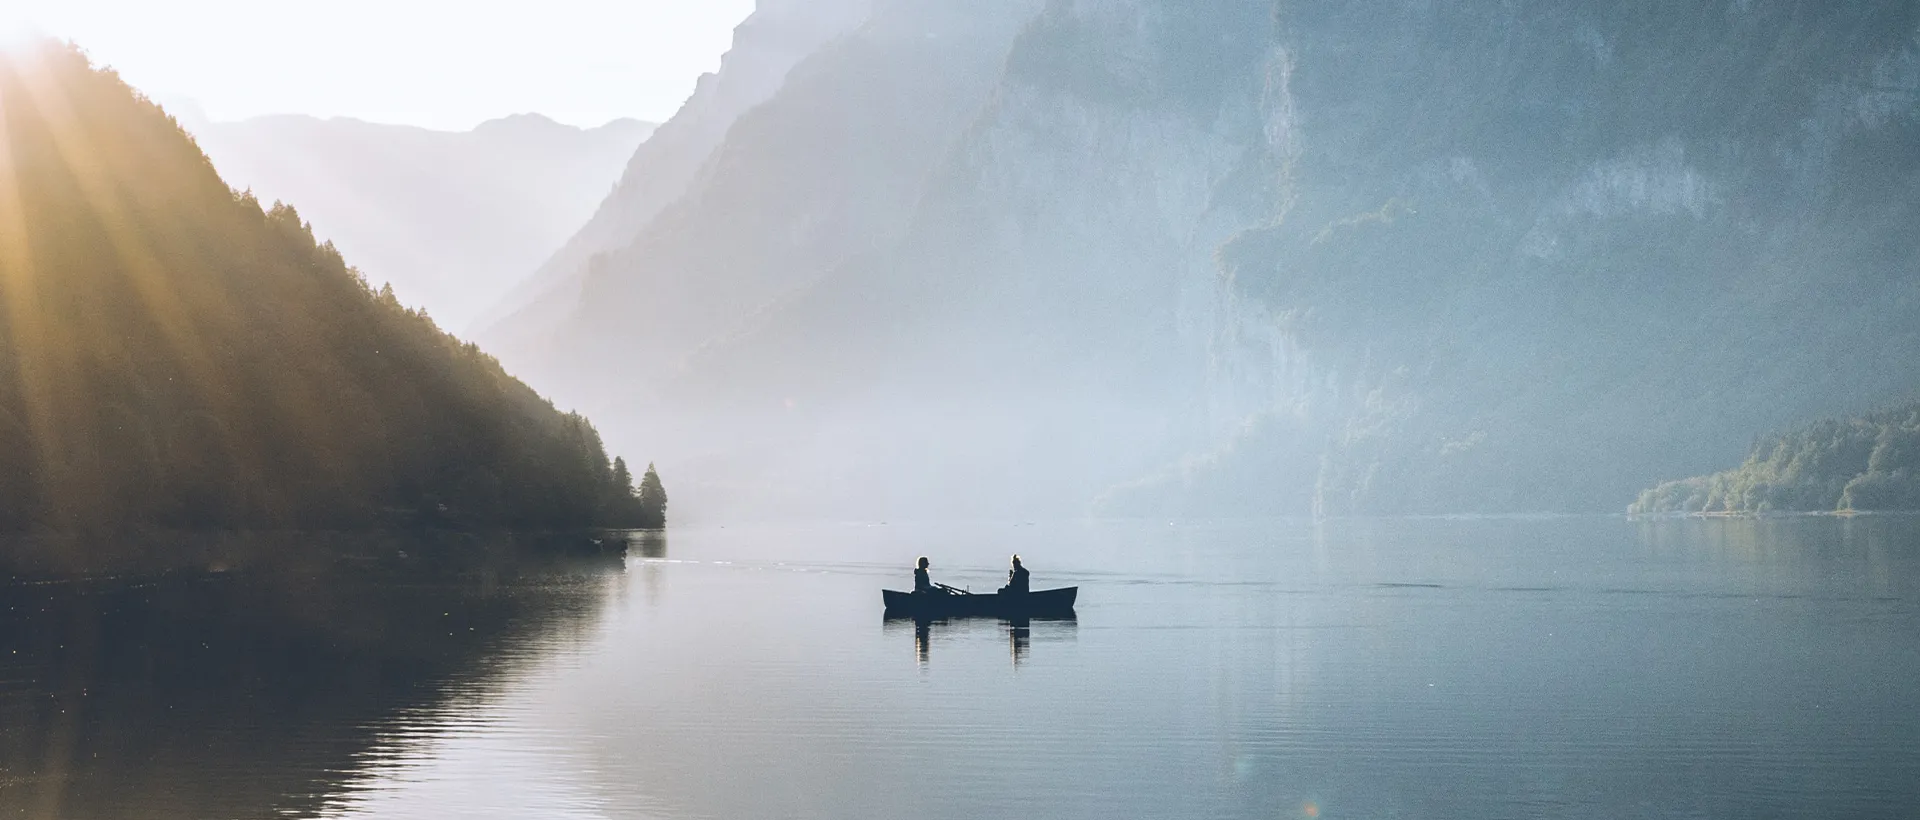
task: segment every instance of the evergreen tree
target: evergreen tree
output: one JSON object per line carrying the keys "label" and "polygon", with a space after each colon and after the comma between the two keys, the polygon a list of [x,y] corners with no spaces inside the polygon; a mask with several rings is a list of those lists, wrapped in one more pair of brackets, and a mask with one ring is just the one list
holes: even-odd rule
{"label": "evergreen tree", "polygon": [[638,495],[642,525],[645,529],[665,527],[668,498],[654,465],[650,463],[641,481]]}
{"label": "evergreen tree", "polygon": [[622,457],[616,457],[613,463],[611,489],[616,493],[616,497],[621,496],[631,496],[634,491],[631,472]]}
{"label": "evergreen tree", "polygon": [[613,462],[610,481],[607,487],[601,517],[607,526],[627,528],[642,528],[646,526],[630,469],[622,458],[616,457]]}

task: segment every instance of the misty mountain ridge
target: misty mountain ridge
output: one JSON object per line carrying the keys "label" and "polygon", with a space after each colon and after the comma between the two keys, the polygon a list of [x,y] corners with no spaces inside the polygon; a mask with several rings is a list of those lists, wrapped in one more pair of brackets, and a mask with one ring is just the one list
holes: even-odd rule
{"label": "misty mountain ridge", "polygon": [[334,242],[376,284],[391,283],[403,302],[424,307],[448,328],[462,331],[585,220],[614,183],[628,157],[652,133],[652,124],[625,118],[592,128],[571,127],[539,114],[520,114],[486,121],[467,132],[449,132],[340,117],[324,119],[301,115],[273,115],[232,122],[210,122],[187,107],[182,121],[227,180],[267,201],[297,202],[322,238]]}
{"label": "misty mountain ridge", "polygon": [[1434,4],[1389,0],[1337,7],[1259,0],[956,3],[950,0],[880,0],[863,23],[801,60],[768,99],[740,115],[673,203],[627,225],[627,243],[590,254],[564,312],[499,331],[502,356],[542,386],[600,412],[614,442],[645,442],[669,470],[746,514],[1008,514],[1233,515],[1618,510],[1646,485],[1734,460],[1756,432],[1889,401],[1920,385],[1920,236],[1920,11],[1903,2]]}
{"label": "misty mountain ridge", "polygon": [[493,304],[475,324],[476,334],[492,343],[545,333],[566,319],[580,299],[587,266],[594,255],[624,247],[661,210],[679,198],[702,171],[737,118],[772,95],[784,83],[789,71],[812,52],[862,23],[870,13],[875,0],[762,0],[754,12],[736,28],[733,47],[722,58],[720,69],[699,78],[695,90],[674,117],[631,156],[615,188],[572,235],[546,261]]}

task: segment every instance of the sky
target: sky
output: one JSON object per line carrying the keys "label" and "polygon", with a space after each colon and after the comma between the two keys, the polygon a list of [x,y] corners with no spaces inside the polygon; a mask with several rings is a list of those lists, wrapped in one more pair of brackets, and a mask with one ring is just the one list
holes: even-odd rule
{"label": "sky", "polygon": [[463,131],[483,121],[517,113],[540,113],[564,123],[591,127],[622,116],[664,122],[690,94],[699,75],[717,68],[735,27],[752,9],[754,0],[340,0],[299,4],[261,0],[0,0],[0,33],[30,29],[74,41],[151,98],[175,108],[189,100],[215,121],[289,112]]}

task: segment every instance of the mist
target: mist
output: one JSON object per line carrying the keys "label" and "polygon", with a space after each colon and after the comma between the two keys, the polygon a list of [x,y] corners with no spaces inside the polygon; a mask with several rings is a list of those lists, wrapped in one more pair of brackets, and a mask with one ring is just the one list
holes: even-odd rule
{"label": "mist", "polygon": [[[1756,434],[1829,415],[1864,412],[1914,395],[1913,224],[1916,122],[1915,11],[1909,4],[1685,3],[1625,14],[1564,3],[1440,8],[1381,1],[1335,11],[1258,2],[1118,2],[1077,9],[999,0],[830,5],[798,18],[769,2],[744,27],[721,72],[663,127],[724,136],[637,158],[635,169],[675,185],[615,190],[595,219],[474,334],[535,386],[604,420],[611,442],[652,452],[690,487],[688,507],[728,515],[1220,515],[1619,511],[1651,484],[1736,463]],[[724,96],[742,75],[759,82],[790,63],[765,100]]]}
{"label": "mist", "polygon": [[1290,818],[1405,817],[1908,818],[1920,797],[1920,179],[1920,5],[1910,1],[761,0],[755,3],[582,2],[514,9],[352,3],[300,12],[219,2],[153,9],[79,0],[49,16],[101,42],[0,41],[0,816],[30,817]]}
{"label": "mist", "polygon": [[584,222],[626,168],[627,161],[655,126],[632,119],[584,129],[561,124],[534,113],[485,122],[468,132],[443,132],[408,126],[286,115],[229,122],[211,122],[188,105],[173,107],[225,180],[265,201],[296,202],[319,236],[337,246],[372,283],[392,285],[402,302],[426,308],[442,327],[463,332]]}

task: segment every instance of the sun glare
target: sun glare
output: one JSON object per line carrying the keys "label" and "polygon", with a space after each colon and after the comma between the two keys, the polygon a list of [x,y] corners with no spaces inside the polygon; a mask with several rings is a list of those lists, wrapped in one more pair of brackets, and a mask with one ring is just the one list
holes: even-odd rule
{"label": "sun glare", "polygon": [[0,5],[0,49],[11,49],[27,41],[39,33],[37,28],[31,20],[25,16],[24,10],[15,8],[9,3]]}

